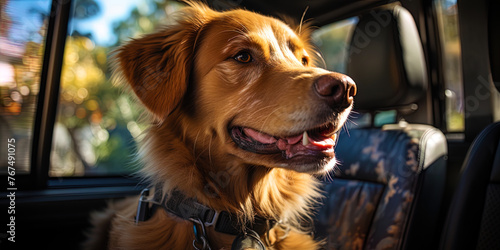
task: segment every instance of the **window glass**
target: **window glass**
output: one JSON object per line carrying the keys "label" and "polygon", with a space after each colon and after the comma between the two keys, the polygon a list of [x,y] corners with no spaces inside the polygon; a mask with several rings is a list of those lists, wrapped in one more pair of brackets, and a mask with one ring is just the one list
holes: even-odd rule
{"label": "window glass", "polygon": [[[313,41],[321,53],[324,65],[317,65],[332,71],[343,73],[346,73],[346,69],[350,44],[353,32],[358,22],[358,17],[353,17],[348,19],[342,20],[322,27],[315,31],[312,36]],[[350,115],[345,128],[353,128],[371,126],[372,119],[370,114],[364,114],[353,111]]]}
{"label": "window glass", "polygon": [[323,59],[326,65],[318,65],[319,67],[323,66],[328,69],[336,72],[345,73],[350,41],[355,27],[358,21],[358,17],[354,17],[348,19],[333,23],[322,27],[314,32],[312,36],[314,44],[319,48]]}
{"label": "window glass", "polygon": [[[24,174],[29,173],[32,138],[37,98],[40,87],[40,79],[48,19],[50,14],[51,0],[17,1],[0,0],[0,132],[0,173],[6,173],[9,166],[15,166],[16,174]],[[8,161],[8,151],[12,157]]]}
{"label": "window glass", "polygon": [[464,131],[464,101],[462,80],[461,59],[461,49],[460,45],[458,20],[457,1],[455,0],[437,0],[435,3],[435,7],[440,35],[442,54],[442,62],[444,73],[445,94],[446,102],[446,114],[447,130],[450,132],[460,132]]}
{"label": "window glass", "polygon": [[172,21],[170,13],[175,11],[182,5],[174,2],[149,0],[145,1],[129,0],[75,0],[70,21],[64,56],[58,111],[54,131],[50,173],[51,177],[103,175],[122,175],[134,171],[133,159],[136,141],[148,124],[140,123],[141,108],[130,96],[128,92],[114,85],[111,76],[112,59],[110,55],[114,48],[130,39],[155,30],[157,26],[167,24]]}
{"label": "window glass", "polygon": [[[354,17],[336,22],[322,27],[313,33],[313,41],[320,51],[325,65],[321,65],[329,70],[342,73],[346,73],[346,69],[350,44],[352,36],[358,22],[358,17]],[[386,124],[395,123],[397,114],[395,110],[376,112],[374,119],[372,119],[372,114],[362,113],[355,111],[351,112],[346,127],[348,129],[366,127],[371,126],[380,127]]]}

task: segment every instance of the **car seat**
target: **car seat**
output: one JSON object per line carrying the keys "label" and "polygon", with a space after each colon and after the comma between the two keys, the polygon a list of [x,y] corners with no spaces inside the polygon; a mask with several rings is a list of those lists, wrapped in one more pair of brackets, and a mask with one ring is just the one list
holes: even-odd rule
{"label": "car seat", "polygon": [[[427,249],[431,246],[438,246],[438,240],[435,236],[439,228],[439,216],[445,185],[447,148],[446,139],[441,131],[431,126],[422,124],[411,124],[404,121],[379,127],[354,128],[342,131],[336,150],[336,156],[339,163],[333,178],[324,180],[325,197],[316,217],[315,226],[317,239],[326,239],[327,249]],[[382,110],[401,110],[410,107],[424,96],[427,89],[427,76],[425,59],[417,28],[410,13],[398,4],[390,7],[373,10],[360,16],[351,40],[346,73],[354,79],[358,88],[358,93],[354,100],[355,110],[372,114]]]}

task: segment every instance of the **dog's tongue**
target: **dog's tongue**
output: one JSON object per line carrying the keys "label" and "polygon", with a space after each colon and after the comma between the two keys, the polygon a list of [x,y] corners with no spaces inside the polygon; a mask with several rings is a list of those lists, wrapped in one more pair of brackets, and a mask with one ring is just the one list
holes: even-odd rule
{"label": "dog's tongue", "polygon": [[313,154],[318,151],[323,151],[332,150],[335,146],[336,138],[336,134],[330,137],[325,136],[320,133],[308,135],[307,131],[298,135],[287,137],[281,138],[277,138],[267,134],[260,132],[254,130],[249,128],[244,128],[243,130],[246,135],[254,140],[263,144],[276,144],[277,148],[283,152],[284,156],[288,159],[298,155],[308,155]]}
{"label": "dog's tongue", "polygon": [[245,128],[243,129],[245,134],[255,140],[264,144],[269,144],[274,143],[278,140],[272,136],[268,135],[264,133],[261,133],[249,128]]}

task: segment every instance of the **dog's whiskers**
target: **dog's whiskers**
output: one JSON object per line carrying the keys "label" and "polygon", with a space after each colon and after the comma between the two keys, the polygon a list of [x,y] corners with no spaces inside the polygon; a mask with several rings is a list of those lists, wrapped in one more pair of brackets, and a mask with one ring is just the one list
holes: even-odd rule
{"label": "dog's whiskers", "polygon": [[324,67],[326,70],[327,66],[326,62],[321,52],[315,51],[315,53],[317,57],[318,58],[320,59],[323,65],[323,69]]}
{"label": "dog's whiskers", "polygon": [[241,28],[236,29],[242,33],[247,34],[249,31],[249,29],[239,20],[235,18],[230,18],[234,21],[238,23],[241,27]]}
{"label": "dog's whiskers", "polygon": [[268,108],[274,108],[274,110],[267,115],[263,122],[261,128],[260,126],[260,131],[264,131],[263,130],[266,126],[266,125],[269,121],[269,120],[274,113],[280,111],[280,109],[283,109],[283,107],[276,105],[275,107],[271,106]]}
{"label": "dog's whiskers", "polygon": [[[259,128],[255,128],[253,129],[257,129],[260,131],[264,131],[264,127],[265,128],[268,121],[272,114],[278,111],[282,108],[278,104],[274,104],[274,105],[265,106],[257,109],[250,113],[243,122],[244,124],[254,121],[255,117],[259,117],[258,116],[257,114],[264,113],[266,113],[266,110],[271,109],[273,110],[266,116],[266,117]],[[251,105],[250,103],[249,106]]]}
{"label": "dog's whiskers", "polygon": [[302,28],[304,21],[305,16],[309,8],[309,6],[307,6],[303,13],[300,21],[298,34],[300,35],[302,31]]}
{"label": "dog's whiskers", "polygon": [[229,30],[224,30],[218,33],[217,35],[220,35],[227,32],[228,33],[236,33],[239,35],[232,37],[229,41],[233,39],[238,38],[249,39],[249,38],[248,34],[241,30],[237,29],[233,29]]}
{"label": "dog's whiskers", "polygon": [[334,171],[335,172],[337,168],[337,166],[336,166],[333,171],[326,172],[323,176],[323,181],[328,182],[326,183],[330,182],[333,182],[334,180],[335,175]]}

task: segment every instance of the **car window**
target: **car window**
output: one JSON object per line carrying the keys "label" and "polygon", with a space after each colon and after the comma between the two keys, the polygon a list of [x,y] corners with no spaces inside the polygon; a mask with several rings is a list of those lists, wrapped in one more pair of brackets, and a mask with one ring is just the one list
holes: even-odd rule
{"label": "car window", "polygon": [[130,39],[155,30],[159,24],[167,24],[172,21],[170,13],[177,11],[181,4],[167,1],[99,0],[76,0],[72,9],[65,49],[61,80],[59,103],[53,137],[50,172],[51,177],[106,175],[120,175],[131,173],[137,166],[133,165],[136,141],[148,125],[140,121],[142,110],[126,91],[114,84],[111,71],[113,62],[111,56],[113,49]]}
{"label": "car window", "polygon": [[[347,19],[335,22],[324,26],[313,32],[312,38],[313,42],[318,48],[321,53],[322,59],[318,66],[323,67],[329,70],[342,73],[346,73],[346,69],[350,44],[352,36],[358,22],[358,17],[352,17]],[[396,122],[396,112],[392,110],[386,111],[378,112],[372,120],[371,114],[366,113],[352,112],[346,125],[347,128],[365,127],[373,125],[374,126],[379,127],[385,124]]]}
{"label": "car window", "polygon": [[446,126],[448,132],[464,132],[464,99],[462,79],[461,52],[459,33],[458,12],[456,0],[436,0],[434,5],[437,18],[441,45],[442,57],[441,59],[443,67],[444,81],[445,88]]}
{"label": "car window", "polygon": [[319,64],[318,66],[326,68],[329,70],[344,73],[346,72],[346,67],[348,56],[350,41],[358,20],[357,16],[349,19],[342,20],[322,27],[313,32],[312,37],[313,43],[318,47],[324,61]]}
{"label": "car window", "polygon": [[0,174],[7,174],[9,167],[15,167],[15,174],[26,174],[30,173],[31,149],[33,138],[32,132],[34,125],[36,105],[40,84],[41,71],[49,16],[51,4],[49,0],[28,0],[24,1],[0,1],[0,112]]}

